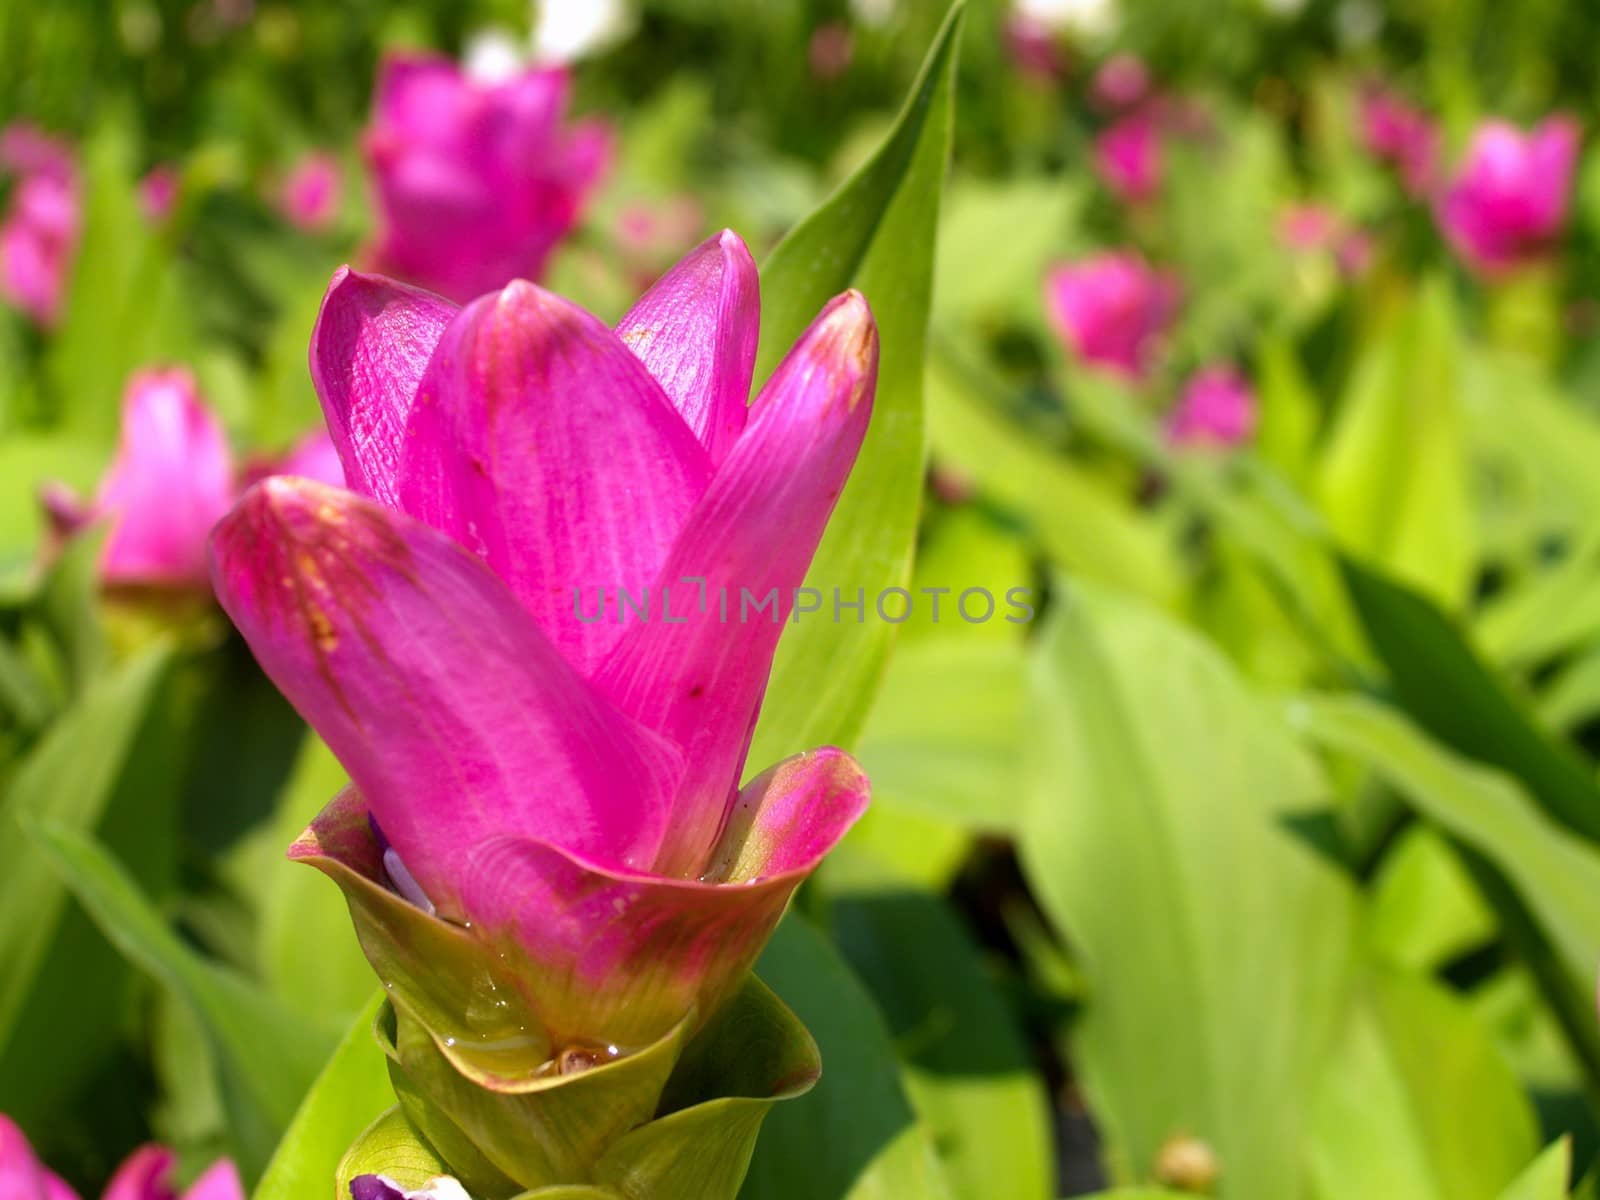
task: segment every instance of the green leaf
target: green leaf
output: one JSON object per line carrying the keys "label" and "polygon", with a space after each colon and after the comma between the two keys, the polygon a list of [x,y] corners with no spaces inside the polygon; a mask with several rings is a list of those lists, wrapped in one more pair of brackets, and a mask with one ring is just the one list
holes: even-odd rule
{"label": "green leaf", "polygon": [[[1435,745],[1395,712],[1372,701],[1355,697],[1304,698],[1291,709],[1296,725],[1325,746],[1354,756],[1375,768],[1421,812],[1496,870],[1531,914],[1563,964],[1566,979],[1541,974],[1541,984],[1581,1048],[1588,1047],[1591,1072],[1596,1063],[1593,1000],[1593,965],[1600,960],[1600,848],[1553,822],[1515,781]],[[1498,906],[1502,898],[1492,893],[1486,898]]]}
{"label": "green leaf", "polygon": [[31,821],[26,826],[35,846],[70,888],[109,940],[131,961],[183,998],[213,1038],[241,1171],[249,1179],[259,1175],[283,1129],[287,1127],[333,1041],[319,1028],[306,1025],[237,973],[200,958],[167,925],[149,905],[123,867],[91,839],[60,824]]}
{"label": "green leaf", "polygon": [[951,184],[947,215],[940,226],[934,294],[936,309],[942,318],[965,319],[980,313],[1006,312],[1018,306],[1038,306],[1044,265],[1068,232],[1085,198],[1082,182],[1063,174],[1008,179],[999,183],[968,178]]}
{"label": "green leaf", "polygon": [[145,653],[92,687],[78,704],[64,715],[20,768],[0,804],[0,947],[0,960],[7,964],[0,976],[0,1048],[6,1045],[62,911],[65,892],[49,866],[30,851],[18,821],[23,818],[44,820],[78,830],[94,830],[99,824],[154,697],[166,679],[172,660],[164,648]]}
{"label": "green leaf", "polygon": [[895,629],[888,621],[826,620],[836,588],[847,601],[862,588],[869,609],[881,588],[904,585],[910,572],[925,467],[922,374],[940,196],[949,153],[957,45],[964,9],[959,1],[950,10],[895,125],[878,151],[831,198],[780,242],[762,273],[762,336],[757,378],[765,378],[827,300],[852,285],[864,293],[873,309],[881,336],[881,355],[873,417],[864,445],[805,581],[824,594],[824,611],[788,630],[780,645],[749,761],[761,765],[820,744],[851,744],[868,708]]}
{"label": "green leaf", "polygon": [[1357,362],[1322,462],[1317,494],[1341,545],[1416,586],[1452,610],[1464,601],[1477,559],[1467,484],[1467,457],[1457,373],[1460,338],[1448,294],[1441,280],[1429,283]]}
{"label": "green leaf", "polygon": [[117,429],[120,397],[130,372],[153,362],[190,361],[196,338],[194,312],[183,289],[183,270],[170,245],[156,234],[139,210],[134,184],[132,139],[124,125],[115,119],[100,122],[85,147],[86,199],[83,230],[61,325],[52,336],[46,368],[62,428],[81,438],[109,446]]}
{"label": "green leaf", "polygon": [[1089,578],[1129,590],[1168,606],[1175,606],[1183,583],[1178,564],[1161,527],[1136,510],[1130,487],[1111,485],[1012,426],[986,400],[990,392],[974,374],[942,352],[929,361],[927,373],[929,431],[935,458],[973,478],[988,499],[1018,514],[1053,561]]}
{"label": "green leaf", "polygon": [[373,1022],[384,1000],[381,993],[375,994],[352,1023],[303,1101],[273,1154],[252,1200],[300,1200],[325,1193],[350,1145],[395,1102],[383,1053],[372,1033]]}
{"label": "green leaf", "polygon": [[874,801],[939,818],[974,832],[1007,833],[1017,825],[1019,730],[1024,703],[1024,653],[1021,645],[1006,641],[945,637],[908,642],[898,647],[862,736],[858,755],[873,783]]}
{"label": "green leaf", "polygon": [[792,911],[781,925],[756,966],[759,976],[790,1006],[816,1039],[822,1053],[823,1077],[809,1094],[777,1106],[766,1119],[740,1200],[943,1200],[950,1195],[927,1128],[919,1122],[899,1082],[899,1068],[889,1033],[869,994],[823,937]]}
{"label": "green leaf", "polygon": [[1089,987],[1088,1004],[1072,1035],[1073,1058],[1109,1152],[1114,1179],[1150,1180],[1162,1146],[1179,1135],[1200,1138],[1219,1159],[1231,1198],[1283,1200],[1301,1195],[1301,1153],[1308,1095],[1341,1006],[1352,966],[1354,896],[1342,872],[1291,830],[1319,814],[1329,788],[1310,756],[1212,648],[1159,614],[1114,593],[1079,585],[1062,594],[1038,648],[1024,754],[1027,806],[1020,847],[1024,869],[1047,914],[1072,946]]}
{"label": "green leaf", "polygon": [[1330,1060],[1317,1092],[1309,1161],[1317,1193],[1326,1200],[1387,1196],[1419,1200],[1494,1200],[1537,1149],[1537,1125],[1517,1079],[1471,1011],[1449,992],[1422,977],[1396,971],[1374,971]]}
{"label": "green leaf", "polygon": [[1525,713],[1523,707],[1474,651],[1449,618],[1424,596],[1346,559],[1342,565],[1348,589],[1370,643],[1387,669],[1396,701],[1428,732],[1460,752],[1515,775],[1550,816],[1589,839],[1600,841],[1600,788],[1575,754],[1550,740]]}
{"label": "green leaf", "polygon": [[1572,1154],[1570,1138],[1564,1137],[1544,1150],[1535,1161],[1502,1192],[1498,1200],[1564,1200],[1568,1195]]}
{"label": "green leaf", "polygon": [[861,892],[832,899],[827,910],[831,927],[842,951],[871,990],[888,1021],[906,1064],[907,1084],[914,1104],[927,1122],[950,1178],[952,1195],[969,1200],[1048,1198],[1055,1195],[1049,1098],[1022,1037],[964,928],[940,900],[927,894]]}
{"label": "green leaf", "polygon": [[254,876],[261,917],[261,971],[273,994],[309,1019],[355,1013],[373,985],[373,973],[358,944],[343,894],[322,874],[286,857],[285,848],[301,834],[316,814],[348,781],[346,773],[319,737],[307,735],[273,820],[247,860]]}

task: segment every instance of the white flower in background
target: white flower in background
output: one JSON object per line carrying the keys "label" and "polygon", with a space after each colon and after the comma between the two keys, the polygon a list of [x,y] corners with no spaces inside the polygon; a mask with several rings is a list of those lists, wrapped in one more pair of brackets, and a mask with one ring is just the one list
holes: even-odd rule
{"label": "white flower in background", "polygon": [[501,27],[488,27],[469,35],[464,48],[463,67],[467,75],[476,82],[490,85],[506,81],[516,75],[523,67],[526,55],[523,45],[508,31]]}
{"label": "white flower in background", "polygon": [[887,25],[894,17],[897,7],[897,0],[850,0],[850,12],[855,21],[868,28],[881,28]]}
{"label": "white flower in background", "polygon": [[1087,37],[1099,37],[1112,33],[1118,25],[1119,17],[1116,0],[1015,0],[1014,13],[1018,16],[1054,30],[1067,31]]}
{"label": "white flower in background", "polygon": [[1297,16],[1305,10],[1308,0],[1261,0],[1262,9],[1269,15],[1280,18],[1287,19]]}
{"label": "white flower in background", "polygon": [[632,30],[634,16],[628,0],[536,0],[532,48],[534,60],[545,64],[570,62],[600,50],[621,39]]}

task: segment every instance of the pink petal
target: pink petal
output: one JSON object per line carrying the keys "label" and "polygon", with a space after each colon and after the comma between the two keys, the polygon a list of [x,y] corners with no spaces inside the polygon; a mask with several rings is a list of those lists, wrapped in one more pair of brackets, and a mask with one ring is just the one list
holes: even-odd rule
{"label": "pink petal", "polygon": [[623,632],[613,620],[586,623],[578,619],[577,600],[599,588],[627,587],[636,594],[652,582],[710,473],[706,454],[647,371],[608,327],[576,306],[530,283],[519,281],[466,307],[447,330],[424,377],[406,433],[399,494],[403,510],[452,535],[479,554],[518,595],[544,633],[586,675]]}
{"label": "pink petal", "polygon": [[613,871],[537,842],[515,837],[492,838],[473,855],[465,901],[480,935],[533,963],[537,994],[529,998],[558,1042],[613,1044],[624,1050],[654,1041],[696,1006],[703,1023],[741,982],[781,916],[792,892],[865,809],[869,784],[856,763],[840,750],[824,749],[787,760],[747,786],[716,858],[720,872],[702,882]]}
{"label": "pink petal", "polygon": [[18,1126],[0,1113],[0,1200],[78,1200],[76,1194],[62,1181],[39,1163],[26,1137]]}
{"label": "pink petal", "polygon": [[169,1148],[153,1144],[143,1146],[131,1153],[119,1167],[106,1187],[102,1200],[176,1200],[176,1193],[171,1185],[176,1163],[176,1154]]}
{"label": "pink petal", "polygon": [[[853,290],[830,302],[775,372],[752,409],[751,424],[715,477],[673,547],[654,588],[658,608],[664,591],[671,607],[631,627],[596,677],[597,685],[638,722],[667,736],[683,749],[687,765],[657,869],[667,874],[698,875],[736,788],[780,633],[829,517],[856,458],[870,418],[878,357],[877,330],[865,300]],[[775,588],[779,599],[768,610],[741,615],[742,588],[758,603]],[[700,587],[684,578],[705,580],[703,612]]]}
{"label": "pink petal", "polygon": [[182,368],[141,371],[130,381],[124,402],[120,448],[96,495],[95,514],[107,517],[111,525],[102,560],[102,572],[107,581],[134,584],[203,584],[207,576],[205,546],[207,534],[232,503],[234,480],[232,456],[219,423],[202,402],[192,375]]}
{"label": "pink petal", "polygon": [[221,1159],[205,1171],[184,1194],[183,1200],[247,1200],[237,1168],[229,1159]]}
{"label": "pink petal", "polygon": [[701,244],[662,277],[619,322],[616,332],[650,371],[705,448],[714,466],[721,463],[745,427],[759,331],[759,288],[757,268],[743,240],[729,229]]}
{"label": "pink petal", "polygon": [[346,486],[346,477],[338,450],[328,432],[318,428],[295,444],[271,473],[303,477],[339,487]]}
{"label": "pink petal", "polygon": [[251,489],[213,538],[214,580],[219,601],[246,638],[266,672],[330,746],[367,798],[384,833],[427,895],[447,912],[457,911],[463,870],[473,844],[493,834],[516,832],[613,864],[649,863],[660,842],[665,808],[681,767],[673,751],[617,714],[570,669],[502,583],[474,557],[435,531],[348,492],[300,479],[273,477]]}
{"label": "pink petal", "polygon": [[406,420],[426,365],[457,308],[452,302],[421,289],[341,266],[331,281],[311,337],[310,371],[350,487],[391,506],[396,504],[396,480]]}

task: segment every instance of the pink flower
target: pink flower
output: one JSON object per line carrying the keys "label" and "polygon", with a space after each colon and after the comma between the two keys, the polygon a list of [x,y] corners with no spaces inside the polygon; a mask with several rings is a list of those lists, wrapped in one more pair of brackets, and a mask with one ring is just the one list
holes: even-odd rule
{"label": "pink flower", "polygon": [[61,304],[78,243],[81,217],[78,173],[70,147],[23,123],[13,123],[0,134],[0,172],[12,174],[17,180],[6,215],[0,219],[0,297],[28,314],[40,327],[51,328],[59,319]]}
{"label": "pink flower", "polygon": [[1565,225],[1581,132],[1575,120],[1564,116],[1551,117],[1526,133],[1505,121],[1484,122],[1473,135],[1464,163],[1437,205],[1437,219],[1446,238],[1469,265],[1484,275],[1497,275],[1546,255]]}
{"label": "pink flower", "polygon": [[1107,60],[1095,73],[1091,86],[1091,100],[1103,111],[1117,113],[1134,109],[1152,96],[1152,79],[1148,67],[1138,56],[1128,53],[1119,53]]}
{"label": "pink flower", "polygon": [[1046,306],[1058,333],[1079,358],[1133,378],[1144,376],[1159,342],[1177,312],[1180,289],[1174,276],[1151,268],[1136,252],[1102,253],[1078,262],[1061,265],[1050,272],[1046,285]]}
{"label": "pink flower", "polygon": [[1023,13],[1013,12],[1007,16],[1004,28],[1004,44],[1012,63],[1024,76],[1043,83],[1057,83],[1066,75],[1068,63],[1061,38],[1053,28],[1036,18]]}
{"label": "pink flower", "polygon": [[[521,280],[462,308],[422,290],[343,269],[333,279],[311,342],[312,373],[352,491],[281,477],[256,486],[212,535],[216,594],[269,675],[334,750],[354,781],[290,851],[337,878],[355,903],[398,905],[436,938],[492,956],[541,1053],[557,1060],[565,1047],[646,1046],[693,1012],[704,1021],[741,981],[797,885],[864,809],[867,781],[847,754],[822,748],[785,761],[738,787],[780,630],[867,428],[875,384],[878,335],[864,299],[850,292],[829,302],[748,408],[759,317],[757,271],[742,241],[728,231],[703,243],[655,284],[613,330],[568,301]],[[396,1004],[414,1005],[404,980],[394,982]],[[471,1053],[435,1033],[444,1053]]]}
{"label": "pink flower", "polygon": [[1099,135],[1095,145],[1095,166],[1102,179],[1116,196],[1126,203],[1137,204],[1153,199],[1159,187],[1162,173],[1161,135],[1153,113],[1141,110],[1122,117]]}
{"label": "pink flower", "polygon": [[180,177],[176,169],[169,165],[163,164],[152,168],[138,183],[138,196],[141,208],[147,220],[154,224],[162,223],[170,217],[178,198],[180,187]]}
{"label": "pink flower", "polygon": [[1214,365],[1201,370],[1191,377],[1178,403],[1168,416],[1167,433],[1172,444],[1186,447],[1211,446],[1230,448],[1248,441],[1255,429],[1257,418],[1256,399],[1248,380],[1230,365]]}
{"label": "pink flower", "polygon": [[286,219],[298,228],[312,232],[326,229],[336,216],[340,195],[340,175],[337,161],[328,153],[312,152],[305,155],[298,161],[284,180],[279,197],[279,208]]}
{"label": "pink flower", "polygon": [[1359,102],[1359,123],[1362,142],[1370,153],[1397,171],[1407,191],[1414,197],[1424,197],[1432,192],[1437,182],[1440,138],[1437,128],[1430,118],[1399,95],[1375,83],[1363,88]]}
{"label": "pink flower", "polygon": [[[100,565],[101,580],[111,586],[209,589],[206,540],[213,526],[234,504],[241,484],[223,428],[202,399],[192,374],[183,367],[143,369],[131,378],[124,395],[120,446],[92,501],[86,504],[61,484],[48,484],[40,495],[58,540],[103,520],[109,527]],[[245,473],[244,483],[282,471],[342,484],[342,471],[328,435],[321,431],[306,438],[277,467],[258,467]]]}
{"label": "pink flower", "polygon": [[202,400],[192,375],[184,368],[157,368],[135,373],[124,394],[120,447],[91,504],[84,505],[59,484],[47,488],[42,497],[59,536],[68,536],[87,525],[103,520],[110,524],[100,564],[102,580],[111,585],[182,587],[203,587],[208,577],[204,543],[211,526],[228,510],[234,498],[233,461],[224,433]]}
{"label": "pink flower", "polygon": [[[0,1200],[79,1200],[75,1191],[38,1162],[25,1136],[11,1120],[0,1114]],[[149,1144],[133,1152],[116,1171],[103,1194],[103,1200],[180,1200],[173,1180],[177,1159],[171,1149]],[[181,1196],[182,1200],[245,1200],[245,1193],[235,1166],[227,1159],[217,1161]]]}
{"label": "pink flower", "polygon": [[376,192],[381,230],[373,254],[376,269],[404,278],[463,302],[503,286],[514,278],[540,278],[550,252],[577,222],[610,157],[610,135],[598,124],[565,125],[571,78],[563,67],[530,69],[500,83],[479,82],[463,74],[453,62],[433,57],[395,56],[381,68],[374,117],[365,140]]}
{"label": "pink flower", "polygon": [[848,68],[853,58],[854,42],[848,25],[842,21],[829,21],[817,27],[808,43],[808,61],[812,74],[822,81],[831,81],[842,75]]}
{"label": "pink flower", "polygon": [[1285,210],[1279,220],[1278,230],[1280,241],[1289,249],[1303,254],[1331,253],[1343,274],[1349,278],[1363,274],[1371,264],[1374,251],[1373,239],[1368,232],[1347,223],[1343,217],[1328,206],[1314,203],[1296,204]]}

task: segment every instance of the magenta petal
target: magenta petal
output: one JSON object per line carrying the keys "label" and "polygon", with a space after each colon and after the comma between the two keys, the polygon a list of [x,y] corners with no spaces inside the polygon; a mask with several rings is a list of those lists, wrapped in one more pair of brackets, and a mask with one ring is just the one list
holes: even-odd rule
{"label": "magenta petal", "polygon": [[27,1139],[18,1126],[7,1117],[0,1113],[0,1200],[78,1200],[76,1193],[39,1163]]}
{"label": "magenta petal", "polygon": [[274,477],[254,487],[213,536],[214,578],[218,599],[248,641],[265,671],[334,751],[368,801],[384,833],[423,889],[446,913],[456,910],[467,853],[477,840],[509,831],[545,840],[610,864],[648,864],[660,843],[666,806],[681,767],[673,750],[611,709],[563,660],[498,578],[448,537],[350,493],[301,479]]}
{"label": "magenta petal", "polygon": [[171,1200],[175,1196],[172,1180],[177,1160],[175,1152],[166,1147],[152,1144],[140,1147],[131,1153],[118,1168],[104,1191],[102,1200]]}
{"label": "magenta petal", "polygon": [[102,573],[110,582],[134,584],[203,584],[206,578],[205,541],[212,526],[228,510],[233,498],[233,461],[223,431],[200,398],[193,377],[184,369],[140,371],[130,381],[124,402],[121,439],[117,455],[100,486],[94,505],[95,516],[108,518],[110,528],[102,558]]}
{"label": "magenta petal", "polygon": [[341,266],[330,283],[311,337],[310,371],[350,487],[393,507],[404,426],[426,366],[457,306],[433,293],[374,275],[364,275]]}
{"label": "magenta petal", "polygon": [[223,1159],[216,1162],[201,1175],[184,1194],[183,1200],[247,1200],[237,1168],[229,1159]]}
{"label": "magenta petal", "polygon": [[481,936],[532,963],[533,1003],[559,1044],[609,1042],[627,1050],[655,1040],[696,1007],[703,1023],[742,981],[782,914],[792,892],[866,808],[869,784],[855,761],[839,750],[825,749],[791,758],[760,777],[742,792],[730,828],[715,856],[719,871],[704,882],[616,872],[527,838],[501,837],[484,842],[473,855],[465,903]]}
{"label": "magenta petal", "polygon": [[542,630],[580,671],[587,673],[619,637],[623,627],[610,620],[586,623],[578,618],[578,598],[623,586],[638,595],[651,583],[710,473],[706,454],[643,365],[605,325],[570,302],[520,280],[467,306],[445,334],[421,384],[405,439],[399,496],[403,510],[450,534],[482,556],[524,603]]}
{"label": "magenta petal", "polygon": [[760,307],[757,268],[742,238],[726,229],[694,249],[646,292],[617,325],[617,333],[651,372],[706,449],[714,466],[722,462],[745,427],[758,340]]}
{"label": "magenta petal", "polygon": [[[666,874],[697,875],[720,827],[739,777],[784,620],[854,462],[870,418],[878,357],[877,331],[866,301],[851,291],[830,302],[767,383],[752,409],[751,424],[718,472],[672,549],[655,589],[682,623],[668,622],[664,612],[631,627],[596,676],[596,684],[638,722],[667,736],[683,749],[687,765],[657,869]],[[775,590],[771,605],[755,609]]]}

